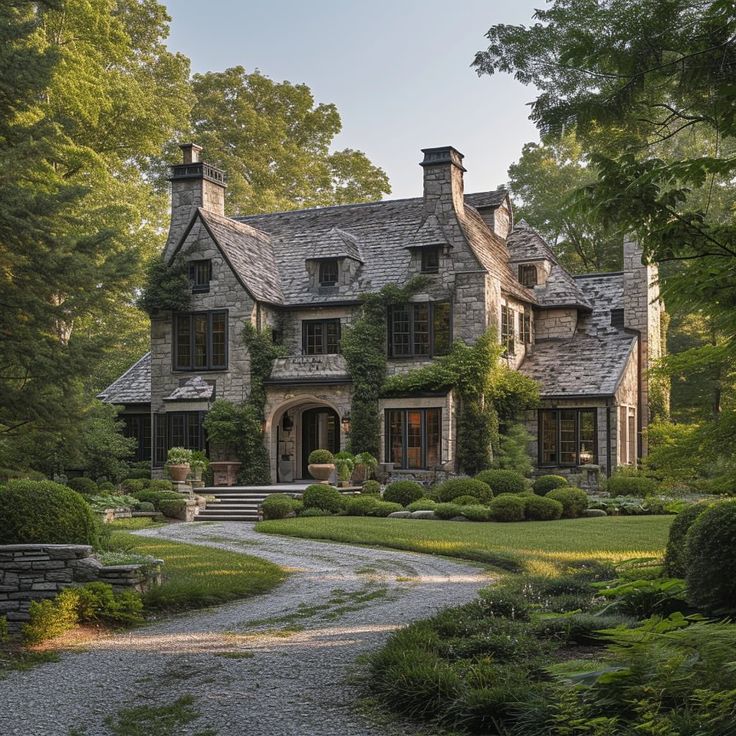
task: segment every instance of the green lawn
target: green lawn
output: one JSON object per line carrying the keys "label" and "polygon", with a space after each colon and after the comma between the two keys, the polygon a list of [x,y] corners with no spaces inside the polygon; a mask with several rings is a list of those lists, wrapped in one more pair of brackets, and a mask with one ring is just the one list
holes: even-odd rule
{"label": "green lawn", "polygon": [[280,566],[253,556],[204,546],[186,544],[159,539],[138,536],[115,528],[117,523],[113,527],[111,547],[150,555],[164,560],[164,584],[144,594],[144,602],[147,609],[164,610],[170,611],[210,606],[266,592],[284,580],[287,574]]}
{"label": "green lawn", "polygon": [[663,552],[672,516],[623,516],[588,519],[576,519],[547,522],[497,523],[490,522],[482,523],[354,517],[320,517],[260,522],[255,528],[261,532],[386,547],[462,558],[513,569],[515,559],[530,571],[543,572],[558,563],[571,563],[584,559],[618,560],[635,557],[659,556]]}

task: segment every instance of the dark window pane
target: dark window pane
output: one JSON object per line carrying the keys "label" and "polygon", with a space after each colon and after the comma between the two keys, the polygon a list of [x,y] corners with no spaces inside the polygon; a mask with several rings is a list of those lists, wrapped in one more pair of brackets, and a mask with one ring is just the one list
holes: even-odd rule
{"label": "dark window pane", "polygon": [[326,338],[325,336],[326,350],[326,354],[337,354],[339,351],[340,329],[340,324],[339,320],[331,320],[325,323],[326,331]]}
{"label": "dark window pane", "polygon": [[184,413],[169,414],[170,425],[169,423],[169,447],[187,447],[187,436],[186,417]]}
{"label": "dark window pane", "polygon": [[212,358],[211,363],[212,367],[225,367],[226,363],[226,313],[219,312],[212,315]]}
{"label": "dark window pane", "polygon": [[557,464],[557,416],[555,411],[543,411],[541,414],[541,453],[543,465],[552,465]]}
{"label": "dark window pane", "polygon": [[417,410],[411,410],[406,412],[407,420],[407,446],[406,450],[407,462],[407,468],[412,469],[423,468],[422,457],[422,412]]}
{"label": "dark window pane", "polygon": [[340,328],[340,323],[339,319],[333,319],[331,320],[306,320],[302,322],[303,336],[303,347],[305,355],[335,354],[339,352]]}
{"label": "dark window pane", "polygon": [[405,306],[396,306],[391,309],[391,343],[392,355],[397,356],[407,356],[411,354],[411,338],[409,309]]}
{"label": "dark window pane", "polygon": [[176,340],[175,367],[178,369],[186,369],[191,368],[191,355],[190,350],[191,344],[190,317],[187,313],[186,315],[177,315],[176,320]]}
{"label": "dark window pane", "polygon": [[439,248],[435,247],[426,247],[421,250],[421,271],[425,273],[437,273],[439,269]]}
{"label": "dark window pane", "polygon": [[319,283],[323,286],[334,286],[338,280],[338,264],[337,259],[321,260],[319,267]]}
{"label": "dark window pane", "polygon": [[194,348],[194,368],[207,368],[208,364],[207,355],[207,346],[208,318],[207,314],[198,314],[193,316]]}
{"label": "dark window pane", "polygon": [[504,345],[507,354],[513,355],[515,353],[514,316],[513,310],[505,306],[501,306],[501,320],[502,324],[501,329],[502,344]]}
{"label": "dark window pane", "polygon": [[388,411],[386,424],[387,432],[387,451],[388,461],[394,463],[396,467],[403,467],[403,460],[404,456],[403,449],[403,411]]}
{"label": "dark window pane", "polygon": [[154,415],[154,433],[155,445],[154,464],[158,466],[162,465],[166,460],[168,448],[166,414],[162,413]]}
{"label": "dark window pane", "polygon": [[429,314],[430,308],[428,303],[413,305],[413,355],[429,355],[430,349],[430,331]]}
{"label": "dark window pane", "polygon": [[433,304],[433,334],[434,338],[433,351],[433,355],[443,355],[448,353],[450,349],[451,337],[451,326],[450,321],[451,311],[449,302],[443,302]]}
{"label": "dark window pane", "polygon": [[533,265],[520,265],[518,269],[519,279],[521,284],[527,287],[534,287],[537,283],[537,268]]}
{"label": "dark window pane", "polygon": [[441,465],[441,409],[428,409],[426,412],[426,468],[432,468]]}
{"label": "dark window pane", "polygon": [[594,411],[581,411],[579,414],[579,439],[580,443],[579,456],[579,463],[582,465],[596,462],[597,456],[596,417]]}
{"label": "dark window pane", "polygon": [[190,280],[192,281],[192,289],[196,292],[204,292],[209,291],[211,276],[211,260],[197,260],[190,262],[189,267]]}
{"label": "dark window pane", "polygon": [[563,465],[574,465],[577,461],[576,438],[576,410],[562,410],[559,417],[560,429],[560,463]]}

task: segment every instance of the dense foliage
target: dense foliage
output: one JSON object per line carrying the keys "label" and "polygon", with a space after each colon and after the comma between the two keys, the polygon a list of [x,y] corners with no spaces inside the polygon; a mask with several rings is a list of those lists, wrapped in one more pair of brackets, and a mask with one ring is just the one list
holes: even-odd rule
{"label": "dense foliage", "polygon": [[582,515],[588,507],[589,501],[588,496],[582,489],[571,487],[564,487],[551,490],[544,497],[548,499],[552,499],[562,504],[563,510],[562,514],[563,518],[576,518]]}
{"label": "dense foliage", "polygon": [[387,486],[383,495],[384,500],[391,502],[398,503],[402,506],[408,506],[415,501],[421,499],[424,495],[424,489],[420,484],[413,481],[394,481]]}
{"label": "dense foliage", "polygon": [[534,492],[540,495],[545,495],[550,491],[556,488],[564,487],[569,485],[567,480],[565,477],[557,475],[543,475],[535,479],[532,485]]}
{"label": "dense foliage", "polygon": [[511,470],[494,470],[482,471],[476,475],[476,479],[485,483],[489,486],[495,495],[507,493],[521,493],[527,490],[527,482],[525,478],[518,473]]}
{"label": "dense foliage", "polygon": [[512,522],[523,521],[525,518],[525,506],[524,499],[518,495],[508,494],[504,494],[492,500],[489,505],[490,520],[500,522]]}
{"label": "dense foliage", "polygon": [[462,496],[471,496],[483,503],[489,503],[493,497],[493,493],[489,485],[481,479],[474,479],[467,477],[459,477],[449,479],[441,483],[435,490],[440,501],[445,502],[450,502]]}
{"label": "dense foliage", "polygon": [[710,507],[704,503],[690,505],[678,513],[671,525],[664,559],[664,569],[670,577],[684,578],[687,573],[687,550],[686,541],[689,530],[698,517]]}
{"label": "dense foliage", "polygon": [[332,513],[337,513],[344,509],[345,503],[345,499],[336,488],[328,485],[320,484],[314,484],[307,487],[304,492],[302,498],[305,510],[315,508]]}
{"label": "dense foliage", "polygon": [[524,504],[524,512],[526,520],[533,521],[546,521],[560,519],[564,509],[563,504],[546,496],[541,496],[530,494],[523,496]]}

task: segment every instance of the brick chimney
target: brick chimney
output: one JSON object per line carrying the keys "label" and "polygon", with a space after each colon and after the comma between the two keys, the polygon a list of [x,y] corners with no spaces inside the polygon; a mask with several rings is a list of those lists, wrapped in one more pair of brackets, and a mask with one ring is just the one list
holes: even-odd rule
{"label": "brick chimney", "polygon": [[441,223],[445,222],[449,214],[453,211],[462,215],[464,210],[464,192],[463,175],[466,170],[462,164],[464,155],[451,146],[421,149],[425,158],[420,164],[424,170],[424,207],[427,215],[435,215]]}
{"label": "brick chimney", "polygon": [[183,154],[183,163],[171,166],[168,179],[171,183],[171,191],[172,203],[170,228],[166,247],[167,251],[177,243],[187,226],[195,209],[199,207],[224,217],[225,175],[222,171],[201,160],[201,147],[193,143],[179,145]]}

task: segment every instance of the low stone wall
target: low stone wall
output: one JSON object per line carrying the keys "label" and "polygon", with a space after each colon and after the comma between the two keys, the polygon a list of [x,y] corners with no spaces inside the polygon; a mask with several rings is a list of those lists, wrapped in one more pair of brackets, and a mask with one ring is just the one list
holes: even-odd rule
{"label": "low stone wall", "polygon": [[11,632],[17,630],[28,620],[31,601],[52,598],[66,588],[96,581],[111,584],[116,591],[130,589],[142,591],[161,582],[161,560],[152,566],[134,565],[104,566],[92,556],[92,547],[84,545],[28,544],[24,545],[0,545],[0,616],[6,616]]}

